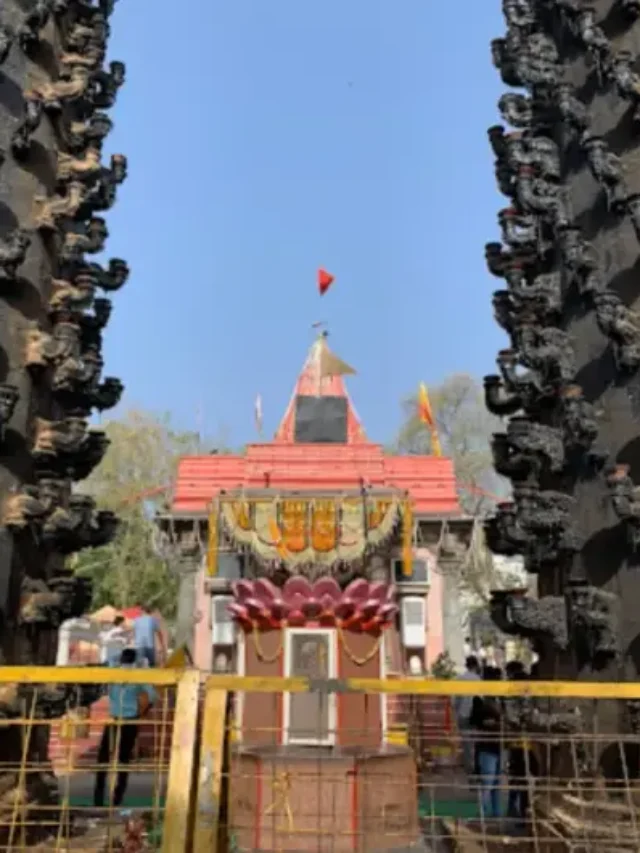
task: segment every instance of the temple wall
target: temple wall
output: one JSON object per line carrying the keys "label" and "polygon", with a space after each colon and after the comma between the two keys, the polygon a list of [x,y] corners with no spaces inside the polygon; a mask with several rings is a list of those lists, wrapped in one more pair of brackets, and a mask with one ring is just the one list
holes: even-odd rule
{"label": "temple wall", "polygon": [[[274,745],[281,743],[282,725],[282,706],[283,698],[282,694],[252,693],[239,694],[237,709],[241,718],[243,742],[255,745]],[[253,635],[246,636],[240,648],[244,653],[244,665],[243,674],[270,677],[283,676],[282,631],[271,631],[259,635],[259,640],[256,644]]]}
{"label": "temple wall", "polygon": [[[338,696],[337,718],[338,734],[338,743],[342,746],[379,746],[382,739],[382,697],[373,695],[359,694]],[[372,636],[345,632],[342,640],[338,636],[337,645],[338,678],[379,678],[382,672],[380,653],[372,654],[376,647],[381,648],[380,640]]]}

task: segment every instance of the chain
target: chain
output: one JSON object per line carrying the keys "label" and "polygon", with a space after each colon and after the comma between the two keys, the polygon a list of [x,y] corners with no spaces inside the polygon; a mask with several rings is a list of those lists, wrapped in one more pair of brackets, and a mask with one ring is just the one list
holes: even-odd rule
{"label": "chain", "polygon": [[260,633],[256,623],[253,623],[252,628],[252,634],[257,656],[262,662],[267,664],[276,662],[280,657],[283,651],[284,645],[283,636],[284,638],[284,631],[280,631],[280,641],[279,646],[275,654],[271,656],[266,655],[261,645],[260,638]]}
{"label": "chain", "polygon": [[377,636],[372,649],[365,656],[361,657],[356,656],[350,648],[347,641],[342,628],[338,625],[337,629],[339,638],[342,644],[344,650],[351,661],[358,666],[363,666],[372,660],[379,652],[382,640],[382,635]]}

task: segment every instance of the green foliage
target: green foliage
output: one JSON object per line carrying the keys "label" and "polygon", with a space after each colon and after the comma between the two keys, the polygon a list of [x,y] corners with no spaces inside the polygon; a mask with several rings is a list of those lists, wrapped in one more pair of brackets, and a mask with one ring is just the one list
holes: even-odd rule
{"label": "green foliage", "polygon": [[434,678],[441,679],[451,679],[455,677],[456,673],[456,668],[454,663],[448,652],[443,651],[436,658],[431,668],[431,674]]}
{"label": "green foliage", "polygon": [[[474,377],[466,374],[453,374],[440,385],[428,390],[432,409],[436,421],[443,454],[453,459],[458,482],[465,487],[460,490],[461,505],[468,514],[474,515],[483,514],[494,505],[487,493],[507,498],[509,486],[493,469],[489,440],[492,433],[500,430],[500,420],[486,411],[482,386]],[[428,454],[432,452],[430,431],[419,419],[417,411],[417,394],[402,401],[405,419],[394,444],[394,452],[402,454]]]}
{"label": "green foliage", "polygon": [[153,514],[166,501],[167,493],[161,489],[173,483],[179,457],[185,454],[202,452],[199,437],[194,433],[176,431],[171,425],[170,418],[132,410],[120,419],[108,422],[103,427],[111,443],[102,463],[81,486],[82,491],[95,497],[100,507],[115,510],[122,521],[115,541],[102,548],[84,550],[72,560],[74,571],[92,578],[94,585],[94,607],[110,604],[119,607],[131,606],[138,600],[159,608],[168,620],[174,618],[177,602],[177,579],[152,549]]}
{"label": "green foliage", "polygon": [[93,583],[93,607],[97,609],[107,603],[121,609],[143,601],[159,609],[167,619],[172,620],[176,612],[178,582],[165,563],[155,555],[151,546],[151,521],[139,510],[126,509],[119,512],[122,524],[115,541],[102,548],[82,552],[74,561],[74,568],[77,573],[90,577]]}
{"label": "green foliage", "polygon": [[[492,433],[501,430],[501,421],[486,410],[482,385],[473,377],[466,374],[456,374],[449,377],[440,385],[429,389],[430,402],[437,426],[443,454],[453,459],[458,487],[458,494],[462,510],[468,515],[481,518],[493,510],[495,503],[494,496],[505,500],[509,493],[509,484],[494,471],[489,443]],[[493,559],[485,544],[482,528],[478,525],[472,540],[472,545],[457,580],[461,590],[471,593],[473,597],[486,602],[495,581]],[[432,453],[430,430],[419,420],[417,408],[417,394],[402,401],[405,418],[391,450],[402,455]]]}

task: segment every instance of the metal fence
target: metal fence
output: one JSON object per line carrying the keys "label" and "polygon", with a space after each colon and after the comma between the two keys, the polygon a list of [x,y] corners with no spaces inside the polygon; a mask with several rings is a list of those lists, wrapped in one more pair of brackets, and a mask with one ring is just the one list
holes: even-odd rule
{"label": "metal fence", "polygon": [[[304,851],[395,851],[431,847],[494,849],[505,845],[535,851],[562,849],[622,851],[640,850],[640,739],[638,723],[640,684],[617,684],[351,679],[262,678],[219,675],[202,678],[197,671],[0,667],[0,850],[79,851]],[[495,724],[458,732],[451,703],[481,695],[489,698],[482,710]],[[114,712],[140,693],[152,693],[153,705],[134,719]]]}
{"label": "metal fence", "polygon": [[[487,850],[507,846],[536,851],[555,849],[623,851],[640,849],[640,738],[635,720],[640,684],[383,680],[356,679],[324,681],[296,679],[212,676],[206,682],[193,849],[248,851],[393,851],[434,848]],[[457,731],[451,709],[457,697],[472,697],[484,695],[482,728]]]}
{"label": "metal fence", "polygon": [[195,753],[199,684],[198,673],[163,670],[118,670],[77,667],[0,667],[0,850],[79,851],[154,850],[183,851],[189,819],[189,796]]}

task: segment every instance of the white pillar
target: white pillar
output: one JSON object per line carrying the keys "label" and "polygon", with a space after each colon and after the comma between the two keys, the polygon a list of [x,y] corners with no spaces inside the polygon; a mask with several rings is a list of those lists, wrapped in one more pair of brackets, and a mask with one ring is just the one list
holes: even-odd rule
{"label": "white pillar", "polygon": [[69,665],[70,651],[71,633],[75,620],[66,620],[60,627],[58,634],[58,641],[55,666],[65,666]]}
{"label": "white pillar", "polygon": [[443,633],[444,647],[457,667],[462,668],[464,664],[464,642],[463,619],[461,596],[456,574],[445,567],[442,571],[443,585]]}

